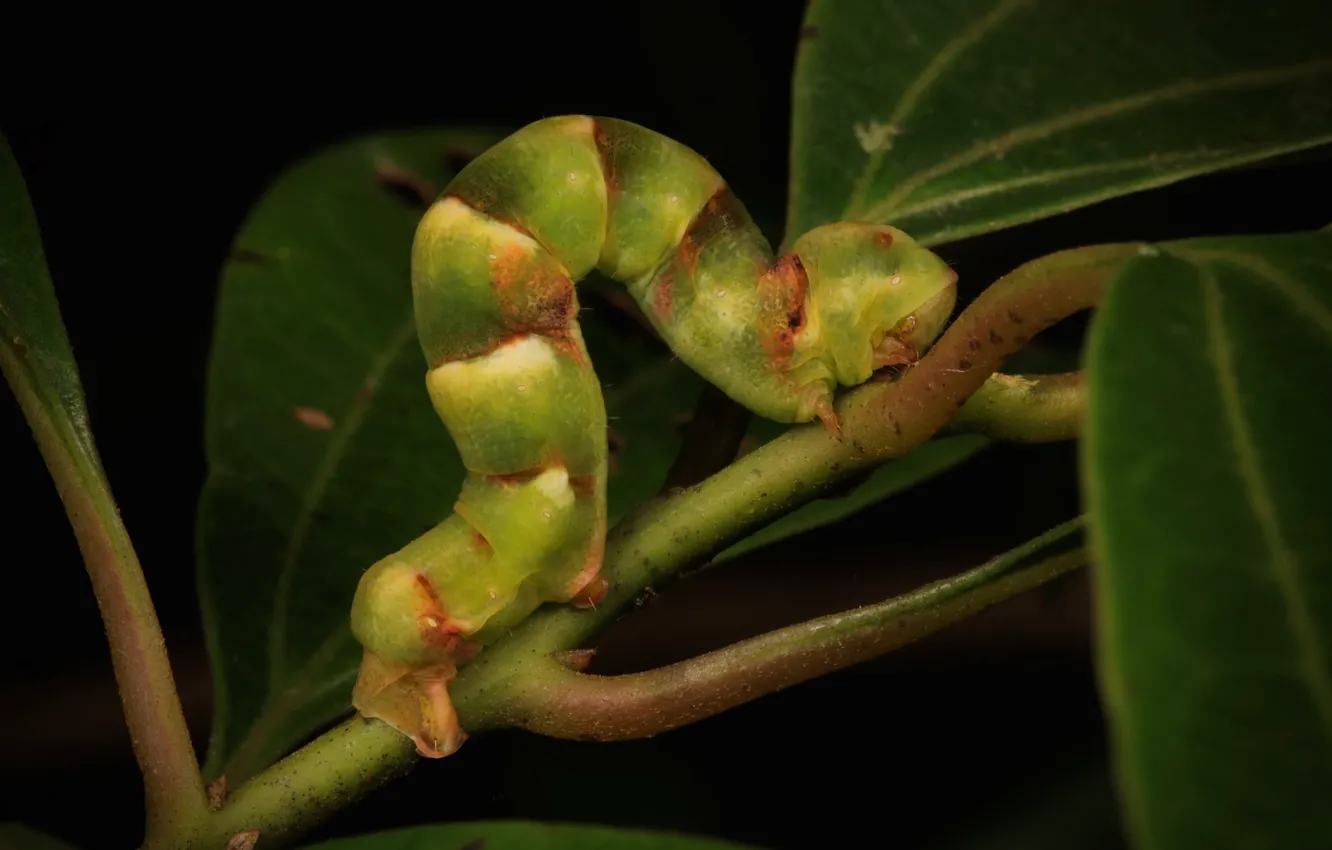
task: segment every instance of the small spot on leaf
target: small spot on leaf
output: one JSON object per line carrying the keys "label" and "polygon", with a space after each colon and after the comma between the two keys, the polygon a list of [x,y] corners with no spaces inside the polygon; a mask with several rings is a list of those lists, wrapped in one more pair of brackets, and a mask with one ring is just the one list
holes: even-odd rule
{"label": "small spot on leaf", "polygon": [[332,430],[335,426],[335,422],[329,414],[322,410],[316,408],[304,406],[295,406],[292,411],[295,418],[304,425],[312,430],[327,431]]}

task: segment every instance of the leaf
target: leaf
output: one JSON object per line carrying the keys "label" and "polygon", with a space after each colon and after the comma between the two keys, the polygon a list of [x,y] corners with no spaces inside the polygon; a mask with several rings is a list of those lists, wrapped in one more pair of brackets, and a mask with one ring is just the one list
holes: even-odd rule
{"label": "leaf", "polygon": [[369,835],[331,840],[307,846],[306,850],[566,850],[716,850],[746,850],[747,846],[723,840],[666,832],[657,832],[592,825],[556,824],[515,821],[476,821],[408,828]]}
{"label": "leaf", "polygon": [[[425,393],[425,363],[416,339],[409,272],[411,242],[425,202],[443,188],[460,156],[477,153],[499,138],[499,134],[440,130],[379,135],[352,141],[318,153],[282,174],[243,224],[222,277],[207,393],[206,446],[210,470],[199,510],[199,583],[214,674],[216,707],[205,773],[239,783],[350,709],[350,694],[361,652],[347,626],[350,604],[361,572],[450,514],[464,474],[456,449]],[[636,330],[626,333],[607,306],[591,298],[580,319],[597,376],[603,381],[618,451],[608,487],[612,518],[658,490],[679,440],[671,418],[689,410],[702,380]]]}
{"label": "leaf", "polygon": [[1325,848],[1332,833],[1332,573],[1332,442],[1327,438],[1332,419],[1332,233],[1176,241],[1131,262],[1113,282],[1092,325],[1088,349],[1089,411],[1082,463],[1094,534],[1102,688],[1112,728],[1119,786],[1136,847],[1237,847]]}
{"label": "leaf", "polygon": [[844,0],[808,4],[794,80],[791,201],[785,238],[788,242],[816,225],[842,219],[890,222],[928,244],[942,243],[1011,226],[1188,177],[1332,141],[1332,55],[1326,33],[1326,5],[1318,0],[1279,0],[1269,3],[1200,3],[1195,0],[1134,0],[1093,4],[1024,0],[933,0],[927,3]]}
{"label": "leaf", "polygon": [[75,360],[46,263],[38,224],[27,194],[25,183],[6,140],[0,135],[0,364],[21,402],[29,392],[48,421],[39,427],[50,428],[77,465],[87,484],[103,490],[108,490],[89,426],[84,395]]}
{"label": "leaf", "polygon": [[914,486],[962,462],[990,444],[988,439],[978,435],[964,434],[933,439],[899,458],[887,462],[875,469],[871,476],[846,495],[815,500],[788,514],[718,554],[710,563],[714,565],[807,531],[832,524]]}
{"label": "leaf", "polygon": [[0,850],[74,850],[74,846],[45,834],[19,823],[9,822],[0,824]]}

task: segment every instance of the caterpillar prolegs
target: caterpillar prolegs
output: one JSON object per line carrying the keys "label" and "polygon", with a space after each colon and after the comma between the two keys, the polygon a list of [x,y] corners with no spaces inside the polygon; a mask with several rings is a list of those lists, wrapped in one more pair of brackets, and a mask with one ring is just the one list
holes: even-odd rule
{"label": "caterpillar prolegs", "polygon": [[719,174],[696,152],[662,135],[624,120],[564,115],[531,123],[489,149],[461,170],[423,216],[414,238],[411,274],[418,336],[427,364],[427,390],[468,471],[452,515],[364,573],[350,613],[352,631],[365,650],[352,702],[363,716],[380,718],[414,740],[421,755],[440,757],[454,752],[464,739],[446,690],[461,663],[545,602],[596,603],[608,589],[600,574],[606,530],[607,423],[603,397],[577,322],[576,283],[594,269],[623,284],[679,359],[735,400],[761,416],[791,424],[819,419],[836,434],[835,389],[864,383],[881,366],[909,363],[939,335],[954,306],[956,275],[944,262],[895,227],[845,222],[813,228],[779,258]]}

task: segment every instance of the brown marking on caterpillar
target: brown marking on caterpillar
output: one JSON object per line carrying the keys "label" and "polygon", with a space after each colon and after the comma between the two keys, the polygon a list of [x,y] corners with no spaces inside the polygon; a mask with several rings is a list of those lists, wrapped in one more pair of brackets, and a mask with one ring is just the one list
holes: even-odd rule
{"label": "brown marking on caterpillar", "polygon": [[875,242],[881,247],[886,249],[891,248],[894,242],[893,234],[887,230],[878,230],[875,236]]}
{"label": "brown marking on caterpillar", "polygon": [[672,269],[668,268],[657,277],[652,296],[652,303],[654,311],[661,320],[668,321],[670,316],[674,282],[674,277]]}
{"label": "brown marking on caterpillar", "polygon": [[481,548],[488,549],[492,548],[490,542],[479,530],[473,529],[472,532],[472,539],[474,544]]}
{"label": "brown marking on caterpillar", "polygon": [[989,332],[989,339],[992,344],[997,345],[1004,343],[1004,339],[996,330],[992,329]]}
{"label": "brown marking on caterpillar", "polygon": [[597,479],[595,475],[583,475],[581,476],[570,476],[568,482],[576,497],[591,497],[595,495],[596,489]]}
{"label": "brown marking on caterpillar", "polygon": [[430,579],[423,572],[417,571],[415,575],[415,585],[427,601],[427,609],[418,616],[421,637],[425,643],[441,648],[458,662],[468,660],[475,655],[479,647],[461,638],[463,627],[450,618]]}
{"label": "brown marking on caterpillar", "polygon": [[969,359],[963,358],[958,361],[958,368],[963,371],[969,370],[972,366],[972,363]]}
{"label": "brown marking on caterpillar", "polygon": [[800,258],[792,252],[777,257],[771,266],[760,274],[757,282],[758,302],[757,331],[771,367],[778,371],[787,371],[794,347],[795,337],[805,326],[805,303],[808,291],[808,278]]}
{"label": "brown marking on caterpillar", "polygon": [[723,233],[735,226],[742,210],[730,187],[723,183],[696,214],[688,225],[677,249],[677,256],[680,263],[692,277],[695,273],[700,253],[716,235]]}
{"label": "brown marking on caterpillar", "polygon": [[967,341],[968,348],[972,353],[977,352],[981,349],[982,345],[980,341],[974,337],[970,337]]}
{"label": "brown marking on caterpillar", "polygon": [[529,334],[542,335],[551,341],[557,352],[581,365],[585,365],[586,359],[571,330],[576,311],[574,284],[545,252],[532,252],[519,245],[508,245],[491,262],[491,282],[500,303],[501,312],[512,334],[497,342],[493,350]]}
{"label": "brown marking on caterpillar", "polygon": [[1023,318],[1011,308],[1007,312],[1007,318],[1014,324],[1019,325],[1023,323]]}
{"label": "brown marking on caterpillar", "polygon": [[600,158],[604,184],[608,199],[612,198],[616,193],[618,189],[613,161],[613,150],[608,137],[600,122],[593,120],[593,139]]}
{"label": "brown marking on caterpillar", "polygon": [[332,430],[335,426],[335,422],[331,416],[323,410],[311,407],[298,405],[292,408],[292,412],[295,418],[304,425],[312,430],[325,431]]}
{"label": "brown marking on caterpillar", "polygon": [[435,196],[437,190],[431,181],[389,162],[382,161],[376,164],[375,173],[376,178],[383,187],[403,203],[423,210],[429,207]]}

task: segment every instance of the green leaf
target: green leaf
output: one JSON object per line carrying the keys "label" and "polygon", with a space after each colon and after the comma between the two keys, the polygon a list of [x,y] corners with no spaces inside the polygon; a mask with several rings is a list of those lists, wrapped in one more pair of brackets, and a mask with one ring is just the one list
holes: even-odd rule
{"label": "green leaf", "polygon": [[[199,584],[213,666],[216,708],[205,772],[210,778],[224,772],[234,784],[271,763],[310,734],[348,711],[360,651],[347,624],[357,580],[369,565],[410,541],[450,513],[465,475],[456,449],[425,394],[425,363],[416,339],[409,272],[411,244],[423,207],[445,185],[460,154],[475,154],[499,139],[499,133],[429,131],[387,134],[358,139],[318,153],[282,174],[243,224],[221,281],[206,403],[208,477],[199,512]],[[626,331],[608,303],[590,297],[580,320],[592,360],[605,389],[617,455],[608,487],[612,518],[659,490],[678,441],[671,419],[689,411],[702,381],[636,328]]]}
{"label": "green leaf", "polygon": [[20,823],[10,822],[0,824],[0,850],[74,850],[74,846],[35,830]]}
{"label": "green leaf", "polygon": [[832,524],[914,486],[962,462],[990,444],[986,437],[970,434],[934,438],[899,458],[887,462],[875,469],[872,475],[846,495],[814,500],[733,545],[716,556],[710,563],[714,565],[801,533]]}
{"label": "green leaf", "polygon": [[1134,260],[1113,281],[1092,326],[1088,349],[1089,407],[1083,461],[1095,552],[1102,687],[1112,727],[1120,791],[1136,847],[1235,847],[1326,848],[1332,832],[1332,566],[1332,393],[1332,233],[1176,241]]}
{"label": "green leaf", "polygon": [[29,392],[47,421],[41,427],[49,427],[78,466],[80,474],[101,489],[107,489],[89,426],[84,396],[75,360],[46,263],[37,221],[27,194],[25,182],[6,140],[0,135],[0,365],[22,403]]}
{"label": "green leaf", "polygon": [[706,850],[746,850],[747,846],[723,840],[666,832],[658,832],[590,825],[540,823],[516,821],[477,821],[442,825],[415,827],[356,837],[331,840],[307,846],[307,850],[566,850]]}
{"label": "green leaf", "polygon": [[794,79],[792,184],[786,241],[822,223],[848,218],[893,223],[930,245],[1009,227],[1119,195],[1332,141],[1332,60],[1322,0],[1277,0],[1267,3],[1199,3],[1194,0],[1127,0],[1095,4],[1014,0],[933,0],[919,3],[846,0],[810,3]]}
{"label": "green leaf", "polygon": [[273,761],[310,732],[347,711],[358,653],[346,621],[359,573],[446,515],[463,474],[456,454],[424,391],[424,361],[416,342],[409,281],[410,247],[421,212],[451,174],[451,156],[479,153],[497,137],[489,134],[431,131],[388,134],[355,140],[317,153],[281,175],[244,222],[223,273],[217,305],[206,401],[206,444],[209,472],[200,507],[198,538],[199,584],[214,676],[215,712],[205,773],[211,778],[224,770],[235,784]]}

